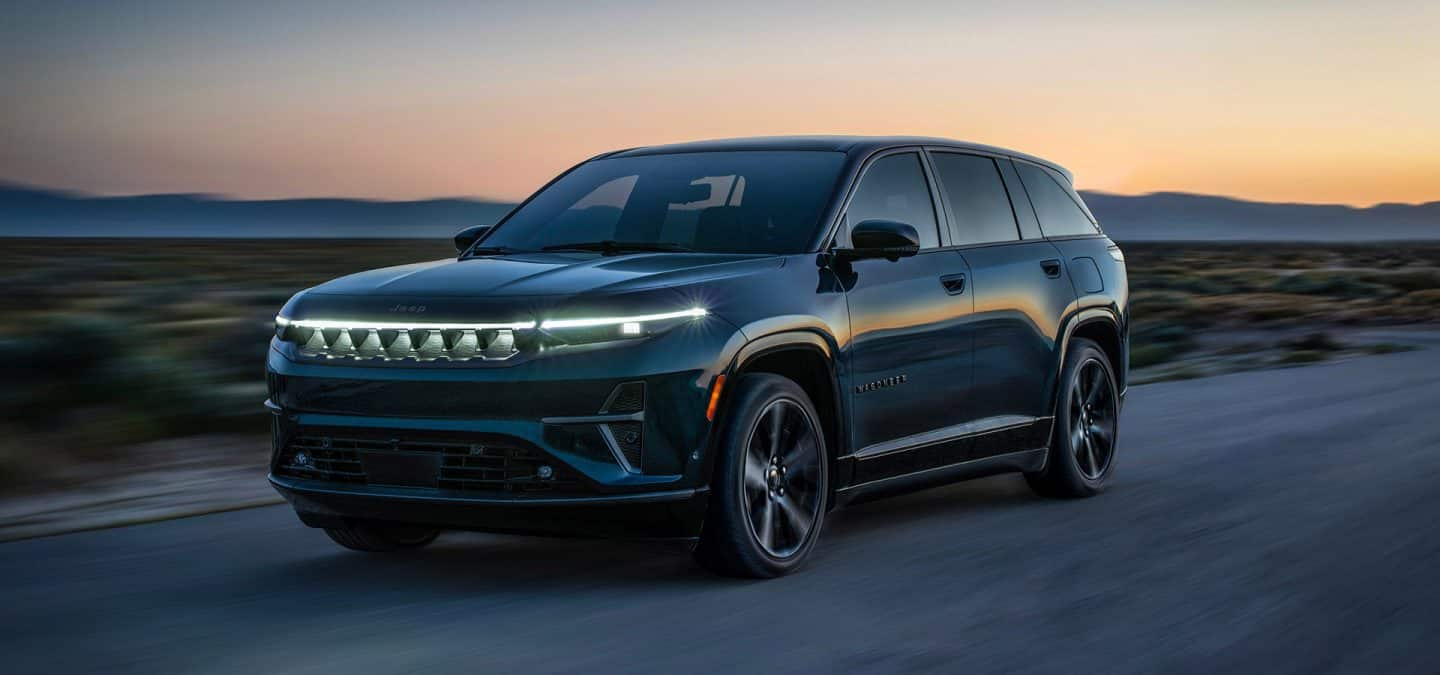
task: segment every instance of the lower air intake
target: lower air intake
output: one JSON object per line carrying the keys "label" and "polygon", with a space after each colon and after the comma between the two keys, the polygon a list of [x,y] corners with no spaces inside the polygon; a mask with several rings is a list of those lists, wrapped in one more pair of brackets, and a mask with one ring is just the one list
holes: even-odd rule
{"label": "lower air intake", "polygon": [[606,425],[619,450],[629,464],[637,470],[642,466],[643,432],[643,422],[624,422],[622,423],[611,423]]}
{"label": "lower air intake", "polygon": [[374,436],[357,434],[341,429],[332,434],[314,433],[293,437],[284,448],[275,471],[278,475],[307,479],[354,484],[424,487],[472,492],[509,493],[560,492],[565,493],[585,492],[580,476],[567,466],[540,452],[510,440],[441,438],[398,435]]}

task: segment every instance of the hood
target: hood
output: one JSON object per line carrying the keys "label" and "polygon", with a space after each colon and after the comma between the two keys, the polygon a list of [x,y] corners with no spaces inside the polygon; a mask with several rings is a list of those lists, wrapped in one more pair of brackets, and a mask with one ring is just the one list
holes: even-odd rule
{"label": "hood", "polygon": [[625,293],[663,287],[674,287],[773,270],[783,264],[783,257],[727,254],[686,253],[646,253],[607,257],[586,253],[556,252],[434,261],[373,270],[339,278],[310,289],[311,294],[424,298],[492,298],[528,296],[571,296],[595,293]]}

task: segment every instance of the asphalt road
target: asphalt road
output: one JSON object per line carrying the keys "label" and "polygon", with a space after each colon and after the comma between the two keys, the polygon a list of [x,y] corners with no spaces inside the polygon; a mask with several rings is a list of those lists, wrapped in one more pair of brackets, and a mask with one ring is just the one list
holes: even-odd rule
{"label": "asphalt road", "polygon": [[1436,672],[1440,665],[1440,351],[1426,350],[1316,366],[1136,387],[1125,412],[1119,470],[1110,492],[1089,501],[1055,502],[1033,498],[1019,477],[999,477],[847,509],[830,520],[814,562],[798,575],[763,583],[711,578],[660,545],[453,534],[417,554],[376,557],[342,551],[277,507],[0,545],[0,670],[7,672],[650,672],[835,672]]}

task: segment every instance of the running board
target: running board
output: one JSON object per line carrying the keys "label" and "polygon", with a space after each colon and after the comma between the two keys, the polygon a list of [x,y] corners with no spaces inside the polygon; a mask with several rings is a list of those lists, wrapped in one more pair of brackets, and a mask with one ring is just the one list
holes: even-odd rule
{"label": "running board", "polygon": [[1038,471],[1044,467],[1047,448],[1032,449],[970,460],[881,479],[836,490],[836,499],[842,505],[940,486],[960,481],[1005,473]]}
{"label": "running board", "polygon": [[927,446],[1034,424],[1042,418],[1018,415],[1002,415],[963,423],[869,445],[852,454],[855,459],[864,460],[889,454],[908,451]]}

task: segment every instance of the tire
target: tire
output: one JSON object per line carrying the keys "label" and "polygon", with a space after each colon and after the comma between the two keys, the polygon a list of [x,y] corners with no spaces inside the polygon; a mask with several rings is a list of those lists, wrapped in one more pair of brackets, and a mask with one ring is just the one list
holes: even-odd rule
{"label": "tire", "polygon": [[828,496],[828,458],[820,418],[805,392],[790,379],[771,374],[744,375],[735,387],[722,426],[706,519],[695,554],[696,560],[707,569],[726,576],[769,578],[791,573],[805,563],[822,529]]}
{"label": "tire", "polygon": [[1096,343],[1081,337],[1071,341],[1061,374],[1051,441],[1044,468],[1040,471],[1025,474],[1027,482],[1038,495],[1057,498],[1084,498],[1102,492],[1113,474],[1118,443],[1119,401],[1116,377],[1109,359]]}
{"label": "tire", "polygon": [[334,542],[348,549],[371,553],[388,552],[423,548],[435,540],[439,533],[439,529],[417,526],[356,521],[351,521],[341,528],[326,528],[325,532]]}

